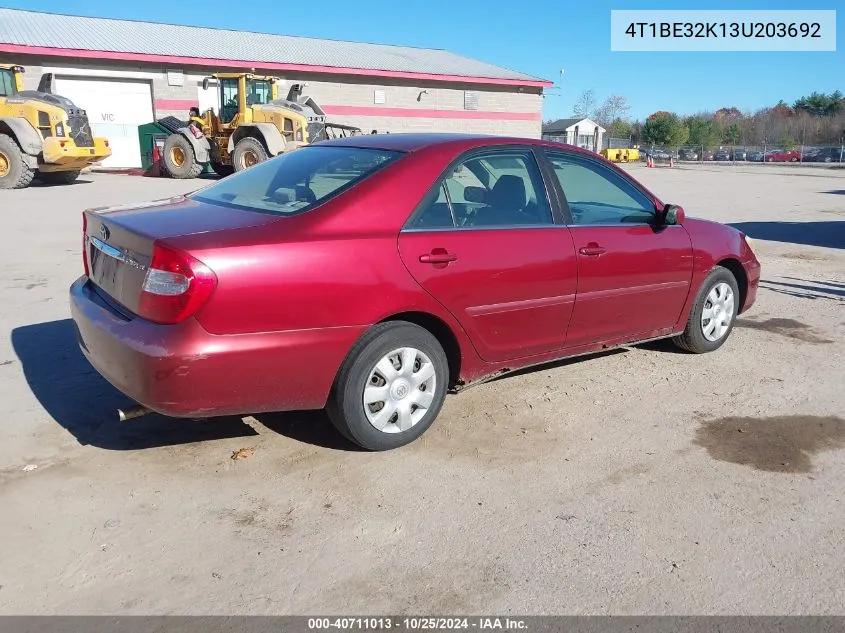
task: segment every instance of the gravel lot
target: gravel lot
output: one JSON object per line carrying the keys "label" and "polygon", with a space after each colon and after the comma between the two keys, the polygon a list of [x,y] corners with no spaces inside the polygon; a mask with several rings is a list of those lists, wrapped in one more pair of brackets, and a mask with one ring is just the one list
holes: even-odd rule
{"label": "gravel lot", "polygon": [[[629,168],[666,200],[683,204],[688,214],[734,223],[757,239],[764,279],[756,305],[720,351],[703,357],[676,353],[670,345],[657,344],[561,363],[483,385],[448,398],[442,415],[420,442],[385,455],[357,452],[338,438],[323,415],[313,412],[194,422],[152,416],[120,424],[114,412],[127,401],[88,367],[75,345],[66,299],[67,286],[80,274],[80,212],[84,207],[141,201],[190,190],[203,183],[102,174],[85,175],[73,186],[0,192],[5,245],[0,258],[0,379],[0,614],[160,614],[477,614],[845,614],[845,492],[845,336],[845,171],[787,167],[647,169],[637,164]],[[230,459],[242,447],[255,451],[243,460]]]}

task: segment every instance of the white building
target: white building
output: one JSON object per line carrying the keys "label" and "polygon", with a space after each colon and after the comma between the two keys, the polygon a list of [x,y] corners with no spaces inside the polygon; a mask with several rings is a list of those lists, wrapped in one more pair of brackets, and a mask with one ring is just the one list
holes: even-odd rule
{"label": "white building", "polygon": [[559,119],[550,123],[542,125],[542,139],[573,145],[596,152],[603,148],[603,137],[606,130],[597,123],[588,118],[572,118],[568,119]]}

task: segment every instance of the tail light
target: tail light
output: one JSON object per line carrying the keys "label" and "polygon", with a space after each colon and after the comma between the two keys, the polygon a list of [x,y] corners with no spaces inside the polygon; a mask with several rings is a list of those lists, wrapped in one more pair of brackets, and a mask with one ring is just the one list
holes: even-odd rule
{"label": "tail light", "polygon": [[84,274],[89,277],[89,270],[87,254],[88,245],[87,228],[87,215],[83,212],[82,216],[83,220],[82,227],[82,255],[84,270]]}
{"label": "tail light", "polygon": [[153,256],[144,280],[138,311],[143,318],[162,324],[173,324],[184,320],[196,313],[208,300],[216,287],[217,279],[213,271],[200,261],[187,254],[157,243],[154,246]]}

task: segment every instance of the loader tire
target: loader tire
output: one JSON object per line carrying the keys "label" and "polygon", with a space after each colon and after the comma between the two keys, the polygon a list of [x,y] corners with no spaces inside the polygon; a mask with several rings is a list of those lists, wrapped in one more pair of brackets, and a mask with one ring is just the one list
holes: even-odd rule
{"label": "loader tire", "polygon": [[49,172],[39,172],[38,177],[43,183],[53,185],[61,185],[70,184],[76,181],[81,172],[77,170],[71,171]]}
{"label": "loader tire", "polygon": [[13,138],[4,134],[0,134],[0,189],[19,189],[26,188],[31,182],[35,173],[24,161],[22,151]]}
{"label": "loader tire", "polygon": [[203,170],[203,165],[197,161],[193,148],[189,140],[180,134],[171,134],[165,141],[162,160],[165,168],[172,178],[181,179],[197,178]]}
{"label": "loader tire", "polygon": [[247,169],[268,159],[268,153],[261,142],[257,139],[253,137],[245,137],[239,141],[235,147],[232,157],[234,169],[237,172]]}

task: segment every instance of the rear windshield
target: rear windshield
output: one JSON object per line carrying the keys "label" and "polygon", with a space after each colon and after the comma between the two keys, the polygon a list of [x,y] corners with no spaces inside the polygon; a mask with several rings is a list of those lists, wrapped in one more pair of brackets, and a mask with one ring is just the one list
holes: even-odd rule
{"label": "rear windshield", "polygon": [[284,215],[291,215],[304,212],[349,188],[403,155],[404,153],[384,150],[347,147],[311,146],[289,152],[228,177],[190,196],[194,199],[213,204]]}

